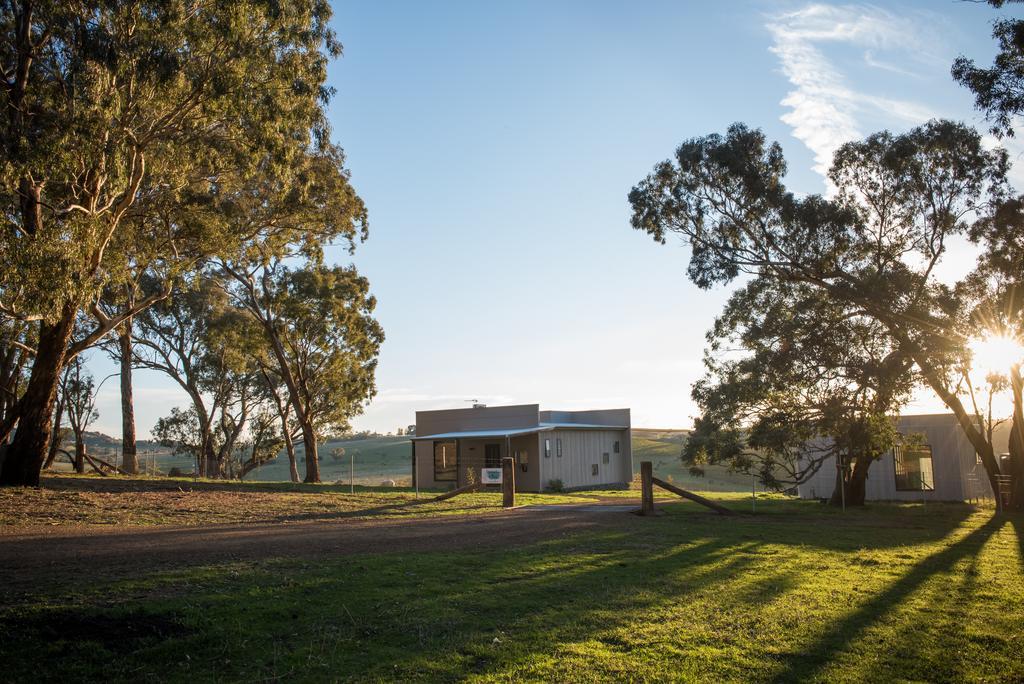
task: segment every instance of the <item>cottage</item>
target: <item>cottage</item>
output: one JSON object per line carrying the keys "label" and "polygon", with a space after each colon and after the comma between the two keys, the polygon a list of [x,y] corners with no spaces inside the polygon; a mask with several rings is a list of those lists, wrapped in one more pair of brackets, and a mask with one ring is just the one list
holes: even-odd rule
{"label": "cottage", "polygon": [[541,411],[536,403],[520,405],[491,407],[480,405],[464,409],[417,411],[413,440],[413,471],[415,480],[420,487],[460,487],[472,481],[480,482],[482,468],[498,468],[506,455],[515,458],[516,490],[537,493],[557,483],[567,489],[628,486],[632,478],[630,411],[626,409],[575,411]]}
{"label": "cottage", "polygon": [[[992,498],[992,492],[983,467],[953,414],[901,415],[897,423],[898,432],[906,435],[915,434],[923,436],[923,443],[919,446],[892,449],[870,466],[866,487],[866,499],[871,500],[896,501],[963,501],[981,498]],[[801,498],[822,498],[831,496],[836,484],[836,466],[834,458],[828,458],[810,479],[797,487]],[[993,435],[997,453],[1006,449],[1008,438],[1008,424],[1002,424]]]}

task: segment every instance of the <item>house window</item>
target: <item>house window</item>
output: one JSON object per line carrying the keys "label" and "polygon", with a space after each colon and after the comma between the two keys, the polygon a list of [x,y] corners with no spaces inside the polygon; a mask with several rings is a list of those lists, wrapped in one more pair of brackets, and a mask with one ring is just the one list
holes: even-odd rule
{"label": "house window", "polygon": [[595,463],[596,464],[592,464],[592,476],[596,477],[597,476],[599,475],[599,465]]}
{"label": "house window", "polygon": [[895,483],[897,491],[934,491],[933,463],[932,452],[930,445],[923,445],[910,448],[894,447]]}
{"label": "house window", "polygon": [[620,443],[617,439],[613,444],[613,452],[616,453],[620,453]]}
{"label": "house window", "polygon": [[604,452],[602,455],[602,463],[605,464],[609,464],[610,462],[610,456],[608,452]]}
{"label": "house window", "polygon": [[520,469],[524,472],[527,472],[528,468],[528,450],[520,450],[516,452],[516,462],[520,465]]}
{"label": "house window", "polygon": [[453,441],[444,441],[442,442],[434,442],[434,480],[438,482],[449,481],[456,482],[457,474],[457,444]]}
{"label": "house window", "polygon": [[556,456],[560,458],[562,457],[562,442],[561,438],[557,438],[556,441]]}
{"label": "house window", "polygon": [[544,458],[550,458],[551,454],[551,444],[550,439],[545,438],[544,443]]}
{"label": "house window", "polygon": [[501,467],[501,448],[500,444],[487,444],[484,446],[485,456],[484,460],[485,462],[484,467],[491,468],[497,468]]}

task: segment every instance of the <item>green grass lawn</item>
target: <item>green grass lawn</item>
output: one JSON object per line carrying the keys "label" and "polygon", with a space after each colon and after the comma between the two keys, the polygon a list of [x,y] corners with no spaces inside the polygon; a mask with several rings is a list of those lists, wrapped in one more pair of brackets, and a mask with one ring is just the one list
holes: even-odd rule
{"label": "green grass lawn", "polygon": [[63,586],[40,587],[36,597],[0,612],[0,661],[7,681],[73,680],[258,681],[268,680],[491,681],[689,680],[712,681],[1022,681],[1024,670],[1024,520],[965,505],[877,505],[844,514],[815,503],[774,498],[760,501],[758,515],[721,519],[688,502],[664,505],[667,515],[643,519],[626,514],[598,532],[585,532],[518,548],[385,554],[311,559],[273,558],[256,564],[228,563],[124,578],[78,577]]}

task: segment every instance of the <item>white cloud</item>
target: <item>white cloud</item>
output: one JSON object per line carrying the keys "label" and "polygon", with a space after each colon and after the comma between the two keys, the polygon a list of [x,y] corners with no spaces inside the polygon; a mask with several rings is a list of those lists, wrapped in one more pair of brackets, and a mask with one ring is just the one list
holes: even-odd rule
{"label": "white cloud", "polygon": [[825,177],[836,149],[845,142],[862,137],[857,115],[871,110],[910,124],[918,124],[935,115],[928,108],[918,103],[861,92],[852,88],[843,74],[821,48],[827,45],[845,45],[865,48],[864,63],[871,67],[893,70],[890,64],[879,59],[875,53],[897,50],[902,54],[913,53],[915,60],[933,61],[928,52],[930,29],[922,26],[921,21],[900,17],[875,6],[831,6],[812,4],[802,9],[773,17],[767,26],[773,41],[771,50],[780,60],[782,71],[793,87],[781,102],[789,109],[780,119],[793,129],[793,135],[814,152],[815,170]]}

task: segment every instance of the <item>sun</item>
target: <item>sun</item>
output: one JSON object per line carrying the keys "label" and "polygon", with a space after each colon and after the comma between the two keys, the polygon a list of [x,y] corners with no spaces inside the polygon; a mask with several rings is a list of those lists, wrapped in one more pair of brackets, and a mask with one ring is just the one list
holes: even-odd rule
{"label": "sun", "polygon": [[993,335],[987,337],[975,339],[970,345],[974,367],[987,373],[1006,373],[1014,365],[1024,361],[1024,346],[1019,339],[1005,335]]}

